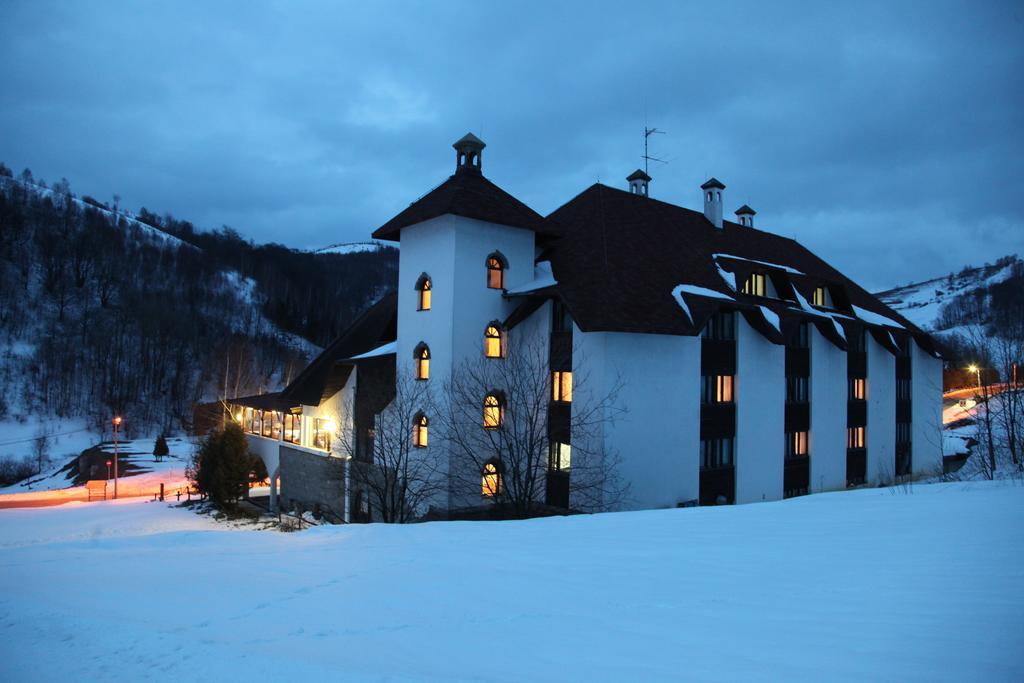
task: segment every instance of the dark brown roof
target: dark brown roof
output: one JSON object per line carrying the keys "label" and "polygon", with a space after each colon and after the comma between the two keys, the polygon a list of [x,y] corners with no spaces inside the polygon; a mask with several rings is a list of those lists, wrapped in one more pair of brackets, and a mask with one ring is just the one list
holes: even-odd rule
{"label": "dark brown roof", "polygon": [[709,188],[725,189],[726,187],[722,182],[713,177],[701,185],[701,189],[711,189]]}
{"label": "dark brown roof", "polygon": [[[842,343],[830,320],[801,312],[793,287],[809,301],[814,286],[828,285],[834,302],[853,316],[850,304],[899,322],[927,349],[933,348],[926,334],[794,240],[727,221],[720,230],[698,212],[596,183],[546,218],[561,237],[552,241],[543,257],[551,261],[559,292],[580,329],[695,335],[713,312],[724,306],[746,312],[752,322],[760,318],[759,305],[780,315],[783,332],[788,335],[793,319],[815,319],[819,327],[830,329],[830,338]],[[722,270],[734,272],[739,284],[754,270],[767,272],[783,300],[746,296],[733,290],[722,277]],[[720,292],[726,299],[684,295],[692,321],[674,298],[673,290],[683,284]]]}
{"label": "dark brown roof", "polygon": [[628,181],[638,179],[649,181],[652,179],[648,174],[641,170],[637,169],[625,179]]}
{"label": "dark brown roof", "polygon": [[745,204],[735,211],[735,215],[756,215],[756,212],[752,208]]}
{"label": "dark brown roof", "polygon": [[281,396],[281,392],[271,392],[269,393],[229,399],[228,402],[232,404],[245,406],[259,410],[270,410],[282,412],[288,411],[291,406],[287,401],[282,400]]}
{"label": "dark brown roof", "polygon": [[500,188],[474,169],[463,167],[436,188],[415,202],[372,233],[374,238],[398,241],[401,228],[447,214],[451,214],[511,226],[529,229],[543,234],[547,231],[543,218],[529,207]]}
{"label": "dark brown roof", "polygon": [[392,292],[386,295],[361,315],[351,326],[329,345],[281,392],[281,399],[293,405],[317,405],[323,400],[333,395],[345,385],[353,365],[338,362],[371,350],[396,339],[397,323],[397,293]]}

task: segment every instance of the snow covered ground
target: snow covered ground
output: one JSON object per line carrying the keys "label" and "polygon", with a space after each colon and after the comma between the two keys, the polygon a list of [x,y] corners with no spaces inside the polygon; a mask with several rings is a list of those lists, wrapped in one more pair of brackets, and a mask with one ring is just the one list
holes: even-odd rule
{"label": "snow covered ground", "polygon": [[226,529],[184,510],[148,502],[76,504],[46,509],[0,511],[0,621],[4,644],[0,680],[122,680],[157,679],[541,681],[738,680],[1024,680],[1024,486],[1006,481],[850,491],[746,506],[668,510],[511,522],[439,523],[405,526],[320,527],[291,534]]}

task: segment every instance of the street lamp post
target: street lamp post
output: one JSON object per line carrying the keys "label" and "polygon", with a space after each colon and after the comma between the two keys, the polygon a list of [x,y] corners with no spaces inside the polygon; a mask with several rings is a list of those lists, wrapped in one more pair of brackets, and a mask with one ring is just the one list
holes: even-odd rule
{"label": "street lamp post", "polygon": [[115,448],[114,459],[114,499],[118,499],[118,462],[119,458],[118,451],[118,438],[119,428],[122,422],[122,418],[119,416],[115,416],[112,421],[114,428],[114,444]]}
{"label": "street lamp post", "polygon": [[108,459],[106,462],[107,472],[107,480],[109,481],[111,477],[111,466],[112,462]]}
{"label": "street lamp post", "polygon": [[980,371],[980,367],[975,364],[971,364],[968,368],[968,370],[976,374],[977,381],[977,385],[979,389],[981,388]]}

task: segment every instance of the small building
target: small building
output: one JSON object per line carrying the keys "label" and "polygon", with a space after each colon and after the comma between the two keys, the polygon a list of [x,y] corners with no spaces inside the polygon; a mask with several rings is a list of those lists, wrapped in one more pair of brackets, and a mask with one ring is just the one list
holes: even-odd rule
{"label": "small building", "polygon": [[[597,396],[616,385],[625,415],[600,429],[598,451],[615,452],[630,494],[617,507],[629,509],[757,502],[937,473],[942,471],[941,418],[942,366],[930,337],[795,240],[753,227],[756,211],[745,205],[735,211],[736,221],[724,219],[725,184],[713,177],[699,187],[702,212],[650,197],[650,177],[640,170],[628,176],[626,190],[595,183],[545,218],[493,183],[482,172],[483,141],[470,134],[455,143],[456,165],[453,175],[376,230],[372,238],[400,243],[399,289],[376,304],[281,393],[234,400],[250,438],[280,486],[281,505],[318,503],[332,517],[349,520],[374,518],[365,494],[346,484],[347,462],[372,462],[374,421],[394,395],[394,383],[409,375],[443,386],[458,365],[500,348],[539,339],[546,348],[552,395],[546,418],[550,473],[542,503],[557,509],[577,509],[573,491],[574,408],[573,378],[588,377],[587,391]],[[498,453],[491,470],[481,469],[477,486],[452,486],[432,503],[435,510],[466,510],[489,503],[488,484],[501,476]],[[331,439],[339,431],[352,435],[343,451]],[[480,396],[487,428],[489,396]],[[443,440],[432,440],[428,448],[445,448]],[[419,376],[426,361],[430,378]]]}

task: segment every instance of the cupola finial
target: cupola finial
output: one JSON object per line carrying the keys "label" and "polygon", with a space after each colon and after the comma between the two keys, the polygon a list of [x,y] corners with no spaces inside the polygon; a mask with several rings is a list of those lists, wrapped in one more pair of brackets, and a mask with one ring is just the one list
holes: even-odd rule
{"label": "cupola finial", "polygon": [[457,163],[456,172],[473,171],[471,172],[482,173],[482,151],[486,145],[484,142],[470,132],[453,144],[457,154]]}
{"label": "cupola finial", "polygon": [[630,193],[647,197],[649,191],[648,187],[651,177],[642,170],[638,169],[626,178],[629,184]]}

